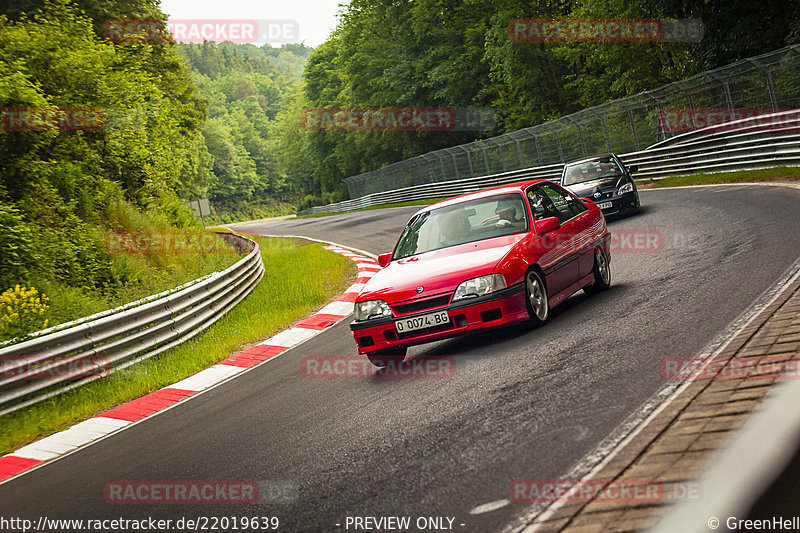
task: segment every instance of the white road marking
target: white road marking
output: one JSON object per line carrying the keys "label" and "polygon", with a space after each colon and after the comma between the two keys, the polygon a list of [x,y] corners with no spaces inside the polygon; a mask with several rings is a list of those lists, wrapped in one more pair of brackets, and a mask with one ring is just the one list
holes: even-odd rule
{"label": "white road marking", "polygon": [[350,286],[345,292],[346,293],[359,293],[363,288],[365,284],[363,283],[358,283]]}
{"label": "white road marking", "polygon": [[57,452],[43,450],[36,447],[32,444],[30,444],[6,456],[11,456],[43,461],[50,460],[61,455]]}
{"label": "white road marking", "polygon": [[348,251],[352,251],[370,258],[377,261],[377,255],[373,254],[369,252],[352,247],[346,246],[329,241],[317,239],[300,235],[286,235],[264,234],[255,234],[260,237],[281,238],[296,238],[308,240],[325,244]]}
{"label": "white road marking", "polygon": [[198,392],[209,388],[227,379],[233,375],[240,373],[246,369],[236,366],[220,364],[216,364],[165,388],[171,388],[194,391]]}
{"label": "white road marking", "polygon": [[305,328],[293,327],[274,336],[260,344],[285,347],[289,348],[299,344],[315,336],[319,333],[319,330]]}
{"label": "white road marking", "polygon": [[487,513],[504,507],[510,504],[510,500],[506,499],[502,499],[491,502],[486,503],[475,507],[469,511],[469,515],[477,515]]}
{"label": "white road marking", "polygon": [[352,313],[354,309],[354,304],[350,302],[338,301],[334,301],[321,309],[317,314],[327,314],[340,316],[345,317]]}

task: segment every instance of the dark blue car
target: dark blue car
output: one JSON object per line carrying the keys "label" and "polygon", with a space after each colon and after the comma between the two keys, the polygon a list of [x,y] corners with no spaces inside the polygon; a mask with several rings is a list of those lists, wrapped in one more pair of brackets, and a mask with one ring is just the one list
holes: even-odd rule
{"label": "dark blue car", "polygon": [[605,154],[568,163],[563,168],[560,184],[578,196],[588,198],[598,205],[605,216],[626,215],[638,212],[640,208],[640,201],[636,186],[630,174],[639,169],[635,164],[628,168],[613,154]]}

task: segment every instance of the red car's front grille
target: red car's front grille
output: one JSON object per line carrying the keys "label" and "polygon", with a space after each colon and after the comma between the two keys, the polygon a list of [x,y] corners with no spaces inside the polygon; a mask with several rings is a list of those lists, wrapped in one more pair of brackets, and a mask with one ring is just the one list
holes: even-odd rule
{"label": "red car's front grille", "polygon": [[450,294],[442,296],[420,300],[405,304],[391,305],[391,307],[397,315],[402,315],[444,306],[448,304],[450,300]]}

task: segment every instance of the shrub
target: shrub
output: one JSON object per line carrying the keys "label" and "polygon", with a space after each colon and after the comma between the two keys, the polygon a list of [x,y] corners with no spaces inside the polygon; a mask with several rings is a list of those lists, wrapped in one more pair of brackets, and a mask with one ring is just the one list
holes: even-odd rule
{"label": "shrub", "polygon": [[18,285],[11,288],[0,294],[0,339],[11,339],[24,336],[32,332],[45,328],[49,320],[42,318],[49,308],[47,296],[38,292],[34,287],[29,288]]}
{"label": "shrub", "polygon": [[30,272],[31,267],[36,264],[35,248],[32,244],[34,233],[31,227],[24,222],[18,210],[11,206],[0,203],[0,290],[10,286],[16,281],[26,279]]}

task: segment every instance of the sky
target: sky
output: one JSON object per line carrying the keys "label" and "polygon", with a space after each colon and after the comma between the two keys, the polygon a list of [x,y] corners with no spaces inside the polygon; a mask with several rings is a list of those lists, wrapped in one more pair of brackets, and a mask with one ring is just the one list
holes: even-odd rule
{"label": "sky", "polygon": [[[161,8],[171,19],[188,20],[208,19],[212,20],[241,19],[263,21],[281,21],[273,28],[280,28],[287,21],[292,21],[289,27],[297,28],[288,31],[289,36],[299,31],[299,38],[291,40],[295,42],[303,42],[309,46],[316,47],[323,43],[336,25],[336,16],[340,3],[347,3],[347,0],[270,0],[266,1],[242,0],[161,0]],[[276,40],[269,43],[275,46],[280,46],[282,40]]]}

